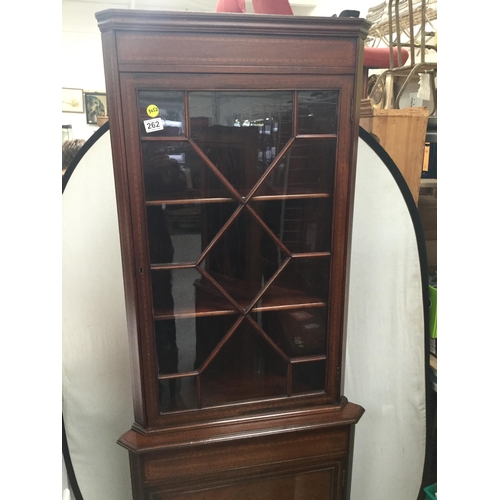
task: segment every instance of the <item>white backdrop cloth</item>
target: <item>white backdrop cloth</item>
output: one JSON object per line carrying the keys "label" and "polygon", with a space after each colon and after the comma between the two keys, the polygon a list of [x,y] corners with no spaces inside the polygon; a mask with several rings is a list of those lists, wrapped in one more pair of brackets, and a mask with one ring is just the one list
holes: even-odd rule
{"label": "white backdrop cloth", "polygon": [[[367,410],[356,427],[351,493],[351,500],[416,500],[421,483],[425,449],[425,366],[422,291],[419,258],[414,228],[400,189],[384,163],[361,138],[359,144],[354,212],[344,393],[349,400],[363,406]],[[109,132],[106,132],[86,153],[70,179],[63,196],[63,408],[69,448],[75,472],[84,500],[132,500],[128,453],[115,442],[133,423],[132,397],[117,216]]]}
{"label": "white backdrop cloth", "polygon": [[109,132],[106,132],[87,152],[75,169],[65,189],[63,196],[62,222],[63,256],[62,280],[63,300],[62,309],[63,415],[73,467],[84,500],[132,500],[131,485],[127,451],[115,443],[117,439],[132,426],[133,414],[130,365],[116,203]]}
{"label": "white backdrop cloth", "polygon": [[358,151],[352,242],[344,393],[351,402],[359,403],[366,411],[355,428],[354,454],[351,493],[351,500],[416,500],[420,491],[426,446],[425,365],[425,335],[420,262],[415,231],[407,205],[393,176],[378,155],[360,137]]}

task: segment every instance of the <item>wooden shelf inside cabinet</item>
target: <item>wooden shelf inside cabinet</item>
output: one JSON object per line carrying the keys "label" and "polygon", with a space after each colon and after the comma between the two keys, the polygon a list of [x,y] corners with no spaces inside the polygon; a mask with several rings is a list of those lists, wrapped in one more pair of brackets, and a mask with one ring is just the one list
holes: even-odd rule
{"label": "wooden shelf inside cabinet", "polygon": [[[207,316],[218,316],[238,314],[238,309],[229,307],[230,302],[215,286],[197,280],[193,284],[196,290],[196,309],[162,308],[156,308],[154,312],[154,319],[159,320],[187,318]],[[320,298],[306,294],[300,291],[271,285],[260,300],[256,302],[249,312],[261,312],[283,310],[289,310],[326,307],[326,302]],[[260,290],[256,288],[250,290],[246,282],[235,283],[235,281],[221,280],[221,285],[227,292],[243,309],[254,302],[256,297]]]}
{"label": "wooden shelf inside cabinet", "polygon": [[226,196],[222,193],[210,193],[210,196],[197,190],[193,190],[192,192],[188,193],[189,197],[183,198],[178,198],[174,197],[170,198],[159,196],[157,198],[149,197],[145,202],[145,206],[152,206],[175,205],[181,206],[198,204],[219,203],[231,203],[235,201],[234,199]]}
{"label": "wooden shelf inside cabinet", "polygon": [[96,14],[102,35],[111,133],[134,384],[134,427],[118,441],[130,451],[134,500],[199,499],[238,498],[275,498],[278,490],[281,500],[345,500],[351,464],[353,429],[364,410],[343,397],[345,313],[358,126],[357,108],[361,82],[360,59],[369,26],[365,20],[354,19],[109,10]]}
{"label": "wooden shelf inside cabinet", "polygon": [[273,194],[253,196],[252,200],[259,201],[268,201],[266,200],[274,201],[283,200],[306,199],[324,199],[331,198],[331,195],[328,193],[308,193],[300,192],[304,190],[297,190],[297,192],[290,192],[290,191],[286,194]]}
{"label": "wooden shelf inside cabinet", "polygon": [[[149,197],[145,202],[146,206],[171,205],[207,204],[212,203],[227,203],[234,202],[234,199],[223,195],[223,193],[216,193],[212,192],[209,196],[203,195],[199,192],[192,192],[188,198],[171,198],[159,197],[155,198]],[[251,197],[251,200],[260,201],[272,201],[300,199],[318,199],[331,198],[331,193],[311,192],[306,192],[302,189],[294,189],[284,194],[277,194],[255,195]],[[240,198],[250,201],[242,193]]]}

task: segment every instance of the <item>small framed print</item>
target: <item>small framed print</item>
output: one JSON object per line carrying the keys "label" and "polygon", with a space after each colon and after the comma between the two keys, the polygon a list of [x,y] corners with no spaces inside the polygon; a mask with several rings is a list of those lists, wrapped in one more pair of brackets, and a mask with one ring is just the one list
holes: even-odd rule
{"label": "small framed print", "polygon": [[106,94],[98,92],[85,92],[85,108],[86,112],[87,124],[98,124],[97,117],[102,116],[107,116],[107,109]]}
{"label": "small framed print", "polygon": [[67,88],[62,88],[62,112],[79,113],[84,113],[83,94],[83,89]]}

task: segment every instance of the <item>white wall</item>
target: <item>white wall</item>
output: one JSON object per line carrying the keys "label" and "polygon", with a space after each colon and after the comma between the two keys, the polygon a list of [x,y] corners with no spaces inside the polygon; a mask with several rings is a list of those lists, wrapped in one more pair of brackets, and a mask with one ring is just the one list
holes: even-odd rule
{"label": "white wall", "polygon": [[[62,1],[62,55],[61,87],[77,88],[94,92],[105,92],[105,86],[101,39],[101,35],[97,25],[97,21],[94,16],[96,12],[110,8],[128,8],[124,5],[72,1]],[[72,125],[74,138],[88,139],[97,129],[98,125],[87,125],[85,113],[62,113],[61,125]]]}

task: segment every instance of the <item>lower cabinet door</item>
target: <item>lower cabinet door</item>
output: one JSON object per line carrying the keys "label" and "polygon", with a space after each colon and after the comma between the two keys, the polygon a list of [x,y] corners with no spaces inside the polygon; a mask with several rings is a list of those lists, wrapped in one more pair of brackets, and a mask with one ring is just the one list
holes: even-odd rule
{"label": "lower cabinet door", "polygon": [[148,500],[341,500],[342,496],[340,476],[341,464],[339,463],[334,467],[322,470],[264,479],[248,479],[230,484],[214,486],[199,486],[187,491],[172,490],[152,491],[147,495]]}
{"label": "lower cabinet door", "polygon": [[352,459],[353,427],[364,410],[360,407],[348,402],[343,408],[336,411],[312,412],[308,415],[292,414],[263,421],[252,422],[246,421],[226,425],[173,430],[169,432],[145,435],[131,429],[121,438],[120,443],[128,446],[134,495],[134,500],[347,500]]}

